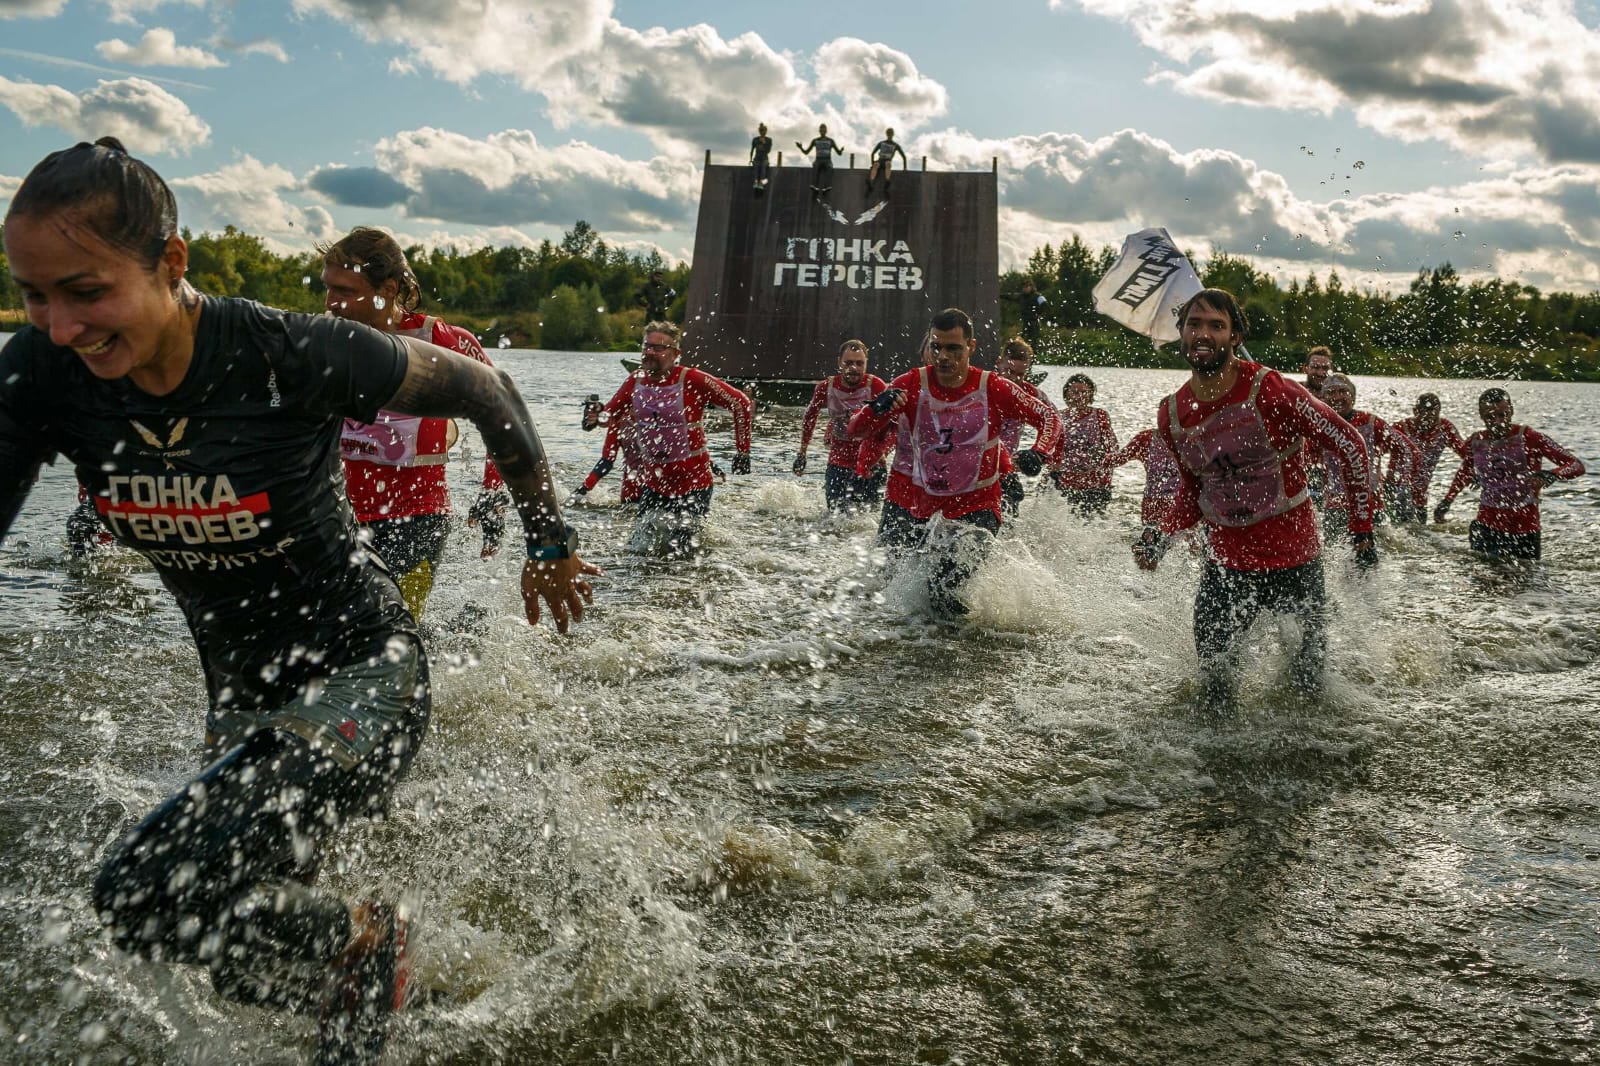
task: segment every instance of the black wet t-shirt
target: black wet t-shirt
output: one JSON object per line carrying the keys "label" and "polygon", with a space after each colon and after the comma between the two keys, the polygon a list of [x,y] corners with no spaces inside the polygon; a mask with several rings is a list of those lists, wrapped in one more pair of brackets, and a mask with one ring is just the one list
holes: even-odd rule
{"label": "black wet t-shirt", "polygon": [[56,453],[68,457],[115,540],[147,556],[177,600],[195,638],[214,702],[265,705],[290,693],[305,672],[374,656],[395,632],[415,632],[392,581],[355,540],[356,524],[344,493],[338,436],[345,416],[369,423],[398,388],[405,372],[405,348],[389,334],[334,318],[282,312],[246,300],[204,298],[191,366],[179,387],[167,396],[149,396],[126,379],[105,382],[91,375],[76,355],[30,326],[0,351],[0,516],[13,513],[29,471]]}

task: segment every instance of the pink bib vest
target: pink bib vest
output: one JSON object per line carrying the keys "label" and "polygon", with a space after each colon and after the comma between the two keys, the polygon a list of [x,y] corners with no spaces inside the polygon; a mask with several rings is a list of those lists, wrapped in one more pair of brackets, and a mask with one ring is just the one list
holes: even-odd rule
{"label": "pink bib vest", "polygon": [[983,462],[990,451],[1000,446],[999,438],[989,435],[988,372],[981,370],[977,389],[955,401],[940,401],[931,392],[927,367],[919,371],[920,384],[914,441],[911,450],[914,462],[913,480],[925,491],[934,496],[958,496],[984,488],[998,481],[998,470],[985,480],[981,478]]}
{"label": "pink bib vest", "polygon": [[1495,509],[1523,508],[1537,503],[1539,482],[1530,468],[1526,434],[1521,429],[1497,440],[1475,435],[1471,443],[1474,470],[1480,483],[1482,506]]}
{"label": "pink bib vest", "polygon": [[1217,526],[1247,527],[1286,512],[1304,502],[1310,494],[1303,488],[1291,498],[1286,493],[1283,462],[1303,446],[1303,437],[1281,452],[1274,447],[1256,401],[1267,367],[1259,368],[1244,401],[1224,407],[1191,428],[1181,428],[1176,392],[1168,397],[1169,422],[1178,440],[1178,457],[1201,482],[1198,505],[1204,517]]}
{"label": "pink bib vest", "polygon": [[829,412],[829,422],[827,438],[830,444],[844,443],[848,439],[846,432],[850,419],[858,410],[872,399],[870,383],[865,381],[855,389],[846,390],[839,387],[834,379],[829,378],[826,406]]}
{"label": "pink bib vest", "polygon": [[671,385],[652,385],[643,376],[637,377],[631,400],[636,443],[646,463],[653,466],[665,466],[709,454],[704,446],[695,444],[687,421],[684,394],[686,375]]}

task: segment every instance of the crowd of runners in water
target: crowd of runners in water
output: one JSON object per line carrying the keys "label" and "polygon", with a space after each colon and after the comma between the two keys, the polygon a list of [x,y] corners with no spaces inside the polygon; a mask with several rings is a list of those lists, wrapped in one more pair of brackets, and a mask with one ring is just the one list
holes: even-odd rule
{"label": "crowd of runners in water", "polygon": [[[295,314],[193,290],[173,196],[160,176],[109,138],[48,155],[16,190],[5,218],[4,246],[31,323],[0,354],[0,534],[10,527],[44,462],[63,455],[75,468],[84,501],[68,527],[79,552],[103,535],[146,556],[183,609],[208,687],[204,768],[113,847],[94,885],[95,908],[120,948],[149,957],[207,967],[218,993],[240,1002],[319,1016],[319,1063],[376,1062],[407,988],[406,917],[391,901],[344,901],[314,884],[326,842],[348,818],[381,813],[426,736],[431,696],[418,624],[445,547],[451,509],[444,468],[460,418],[476,426],[490,455],[467,520],[482,530],[484,556],[499,552],[512,512],[522,525],[522,595],[531,624],[547,610],[559,631],[582,619],[598,569],[583,560],[539,435],[510,377],[493,367],[474,335],[420,311],[416,280],[393,238],[364,227],[321,249],[329,315]],[[1539,558],[1541,490],[1584,473],[1583,462],[1543,434],[1515,422],[1508,392],[1489,388],[1478,400],[1482,428],[1463,438],[1430,392],[1417,398],[1414,416],[1394,425],[1356,407],[1357,389],[1321,348],[1310,353],[1303,384],[1244,357],[1245,315],[1230,292],[1203,289],[1179,313],[1188,378],[1122,446],[1087,374],[1068,378],[1060,411],[1033,384],[1034,348],[1023,336],[1005,341],[993,371],[979,368],[972,318],[952,307],[932,315],[916,367],[887,382],[870,372],[871,345],[852,337],[806,407],[792,473],[802,475],[823,412],[828,509],[880,508],[878,540],[890,560],[927,553],[929,608],[945,618],[965,613],[961,590],[1006,522],[1026,504],[1028,478],[1089,516],[1105,512],[1116,467],[1141,462],[1146,479],[1132,564],[1153,571],[1177,537],[1201,558],[1193,625],[1205,706],[1227,711],[1242,635],[1263,610],[1299,618],[1291,681],[1309,699],[1321,693],[1328,625],[1322,549],[1345,538],[1360,567],[1379,566],[1374,521],[1426,522],[1433,474],[1448,447],[1462,464],[1430,516],[1441,523],[1463,489],[1479,491],[1471,548],[1502,559]],[[718,480],[702,421],[708,406],[732,413],[734,475],[749,475],[754,403],[733,385],[679,362],[679,328],[659,315],[643,328],[641,363],[610,399],[585,406],[584,429],[605,428],[600,460],[567,504],[590,494],[621,459],[621,492],[671,556],[692,556]],[[888,181],[893,131],[874,154]],[[824,128],[809,149],[835,154]]]}

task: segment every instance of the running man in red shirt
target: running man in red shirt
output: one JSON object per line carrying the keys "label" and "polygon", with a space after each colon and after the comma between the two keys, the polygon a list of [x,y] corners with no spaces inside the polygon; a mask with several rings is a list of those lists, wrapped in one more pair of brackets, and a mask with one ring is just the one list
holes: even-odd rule
{"label": "running man in red shirt", "polygon": [[[1367,471],[1368,487],[1373,496],[1375,513],[1384,510],[1380,487],[1384,480],[1406,486],[1406,493],[1397,502],[1400,506],[1398,513],[1389,517],[1395,521],[1408,521],[1414,508],[1421,507],[1423,502],[1414,485],[1415,472],[1422,462],[1421,454],[1410,439],[1373,414],[1355,409],[1356,386],[1345,374],[1332,373],[1324,381],[1320,395],[1324,402],[1360,433],[1367,448],[1369,460]],[[1337,463],[1324,454],[1322,464],[1326,472],[1323,503],[1323,525],[1325,534],[1332,540],[1347,526],[1348,493]],[[1387,475],[1380,474],[1380,454],[1388,454],[1390,462]]]}
{"label": "running man in red shirt", "polygon": [[670,322],[654,321],[645,326],[640,369],[628,378],[602,409],[613,418],[625,410],[639,451],[639,521],[665,523],[668,530],[666,554],[681,559],[695,552],[699,522],[710,512],[715,477],[701,421],[707,404],[725,408],[733,415],[736,453],[731,466],[734,474],[749,474],[753,404],[749,396],[720,379],[698,369],[680,366],[679,327]]}
{"label": "running man in red shirt", "polygon": [[1182,350],[1192,372],[1190,380],[1159,406],[1157,430],[1178,457],[1181,481],[1178,496],[1158,528],[1147,527],[1132,551],[1139,567],[1154,570],[1172,535],[1204,521],[1210,548],[1194,604],[1194,638],[1203,676],[1203,703],[1217,711],[1234,705],[1236,648],[1262,609],[1295,615],[1301,622],[1301,644],[1294,656],[1293,683],[1305,696],[1321,692],[1326,646],[1327,607],[1317,518],[1306,485],[1305,456],[1307,440],[1325,449],[1350,486],[1348,524],[1358,563],[1368,568],[1378,561],[1372,533],[1372,496],[1365,476],[1367,453],[1360,434],[1302,386],[1257,363],[1238,358],[1237,348],[1249,330],[1247,320],[1231,292],[1208,288],[1193,296],[1180,311]]}
{"label": "running man in red shirt", "polygon": [[[447,453],[458,437],[454,421],[382,412],[370,425],[346,418],[340,440],[348,496],[358,522],[371,534],[370,548],[390,569],[414,618],[422,615],[448,535],[451,506],[446,475]],[[414,337],[491,364],[473,333],[414,310],[421,298],[419,285],[398,242],[388,232],[359,226],[338,241],[321,248],[327,312],[393,334]],[[496,554],[509,498],[494,462],[486,460],[480,497],[469,512],[469,524],[483,526],[482,557]]]}
{"label": "running man in red shirt", "polygon": [[[1048,406],[1049,402],[1045,396],[1029,379],[1035,356],[1032,348],[1026,340],[1020,337],[1013,337],[1004,346],[998,368],[999,375],[1021,392]],[[1003,510],[1013,517],[1018,514],[1025,492],[1022,476],[1016,469],[1004,471],[1001,481]],[[1008,418],[1002,424],[1000,433],[1001,443],[1008,456],[1016,456],[1019,452],[1024,421],[1019,418]]]}
{"label": "running man in red shirt", "polygon": [[[1485,391],[1479,399],[1479,412],[1486,428],[1473,434],[1466,442],[1466,457],[1433,515],[1435,522],[1442,524],[1455,498],[1468,485],[1476,481],[1481,491],[1478,515],[1469,528],[1469,547],[1491,558],[1538,560],[1541,555],[1541,527],[1539,503],[1542,490],[1557,481],[1584,476],[1587,467],[1579,458],[1541,433],[1513,423],[1514,407],[1507,391],[1497,387]],[[1546,458],[1556,465],[1554,469],[1541,468]]]}
{"label": "running man in red shirt", "polygon": [[1085,515],[1104,514],[1110,499],[1110,458],[1119,448],[1108,413],[1103,409],[1092,406],[1095,390],[1094,382],[1085,373],[1071,375],[1062,389],[1066,405],[1060,412],[1065,434],[1062,462],[1051,476],[1062,494],[1076,510]]}
{"label": "running man in red shirt", "polygon": [[1422,461],[1413,479],[1419,502],[1414,519],[1426,523],[1427,499],[1433,477],[1443,452],[1447,446],[1463,459],[1468,455],[1465,441],[1451,421],[1440,416],[1440,398],[1432,392],[1419,395],[1414,408],[1413,416],[1394,424],[1394,428],[1403,433],[1417,445]]}
{"label": "running man in red shirt", "polygon": [[[898,376],[885,392],[851,418],[850,435],[871,438],[900,418],[904,420],[903,446],[898,446],[879,529],[879,543],[897,553],[922,547],[933,515],[995,534],[1001,526],[1001,478],[1005,454],[999,438],[1003,421],[1016,417],[1038,431],[1035,448],[1017,455],[1018,467],[1037,473],[1044,463],[1060,459],[1062,429],[1049,404],[1021,392],[1011,382],[969,364],[976,345],[970,316],[950,307],[934,315],[930,326],[933,363]],[[962,550],[944,556],[930,580],[930,605],[940,613],[966,613],[957,593],[977,566],[981,553]]]}
{"label": "running man in red shirt", "polygon": [[851,416],[888,387],[881,378],[868,373],[868,352],[866,344],[857,338],[844,341],[840,349],[837,374],[819,383],[803,416],[799,449],[793,468],[796,476],[804,475],[807,464],[807,451],[820,414],[825,408],[830,414],[826,436],[829,446],[824,488],[829,511],[862,509],[879,501],[887,473],[881,462],[873,466],[865,476],[857,477],[856,467],[863,443],[862,439],[849,437],[847,431]]}

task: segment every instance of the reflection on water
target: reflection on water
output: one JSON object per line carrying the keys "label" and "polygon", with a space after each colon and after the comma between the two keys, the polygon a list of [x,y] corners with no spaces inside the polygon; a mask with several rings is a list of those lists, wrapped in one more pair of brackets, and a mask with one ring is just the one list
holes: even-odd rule
{"label": "reflection on water", "polygon": [[[403,895],[417,914],[421,978],[439,997],[405,1019],[388,1062],[1569,1062],[1594,1057],[1593,1004],[1600,993],[1600,805],[1596,805],[1599,548],[1594,479],[1561,487],[1546,501],[1546,562],[1522,571],[1484,565],[1464,550],[1466,518],[1424,531],[1383,529],[1378,580],[1365,580],[1332,548],[1333,676],[1322,704],[1297,703],[1287,685],[1288,634],[1269,622],[1251,634],[1241,712],[1221,721],[1194,710],[1190,609],[1198,562],[1175,549],[1155,576],[1130,566],[1140,472],[1123,467],[1108,517],[1085,523],[1047,495],[1033,495],[971,585],[972,614],[960,625],[929,619],[915,573],[886,576],[871,517],[823,518],[821,477],[789,475],[799,412],[759,415],[754,474],[719,487],[701,559],[680,566],[627,553],[632,517],[615,504],[615,475],[574,516],[605,576],[592,616],[567,639],[518,621],[514,560],[480,563],[466,530],[456,531],[429,609],[437,686],[435,729],[387,820],[350,831],[323,876],[348,893]],[[9,726],[0,736],[0,986],[0,1037],[17,1061],[303,1062],[313,1025],[223,1004],[200,973],[129,960],[111,951],[88,908],[89,882],[108,844],[195,768],[205,694],[181,618],[138,558],[114,552],[88,567],[66,564],[58,531],[73,500],[69,472],[49,470],[0,561],[0,690]],[[579,400],[621,381],[610,357],[499,352],[530,396],[565,485],[576,485],[601,444],[576,428]],[[1518,413],[1593,462],[1600,388],[1518,386]],[[1180,374],[1092,371],[1121,438],[1136,432]],[[1478,383],[1428,383],[1465,429]],[[1398,417],[1424,383],[1362,381]],[[467,493],[473,463],[452,468]]]}

